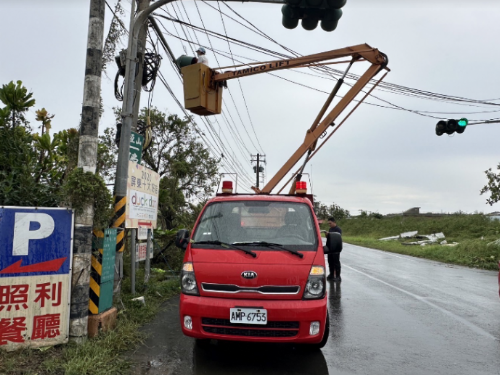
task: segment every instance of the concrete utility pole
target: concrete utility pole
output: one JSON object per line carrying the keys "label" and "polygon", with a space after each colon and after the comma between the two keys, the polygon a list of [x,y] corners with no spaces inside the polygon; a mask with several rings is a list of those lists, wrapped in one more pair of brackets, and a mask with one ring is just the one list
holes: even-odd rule
{"label": "concrete utility pole", "polygon": [[[127,79],[132,75],[127,74],[130,69],[134,74],[136,70],[136,64],[138,64],[138,73],[133,82],[134,94],[132,114],[132,119],[130,131],[136,131],[137,127],[137,123],[140,106],[140,99],[142,88],[142,75],[147,32],[146,32],[147,22],[140,25],[138,35],[136,39],[137,47],[137,51],[131,62],[129,58],[131,40],[129,40],[129,50],[127,54],[127,62],[125,75]],[[126,198],[126,176],[125,178],[125,191],[122,196],[119,192],[115,181],[115,188],[114,198],[115,206],[115,216],[113,219],[112,227],[119,228],[117,238],[115,266],[114,295],[119,295],[121,291],[121,282],[123,275],[123,252],[125,248],[125,220]],[[151,0],[138,0],[138,5],[137,12],[140,13],[149,7]],[[132,38],[132,30],[134,26],[135,12],[135,4],[133,0],[131,11],[130,34],[129,38]],[[120,141],[120,151],[122,147],[122,141],[125,139],[128,145],[130,141],[130,132],[128,136],[123,132],[124,128],[122,125],[122,133]],[[125,119],[123,115],[125,108],[125,96],[122,111],[123,124],[125,123]],[[127,80],[125,82],[125,91],[129,86]],[[128,169],[128,153],[125,161]],[[118,166],[117,168],[117,179],[118,177]],[[131,235],[135,235],[135,230]],[[135,267],[134,263],[131,267]],[[129,170],[126,170],[127,175]]]}
{"label": "concrete utility pole", "polygon": [[[255,170],[256,176],[256,188],[259,188],[260,180],[260,172],[261,174],[260,167],[260,162],[264,162],[265,164],[265,159],[262,159],[260,158],[263,157],[265,158],[265,155],[258,154],[257,153],[255,161],[254,159],[251,160],[251,162],[256,162]],[[252,157],[253,158],[254,156],[255,155],[251,155]]]}
{"label": "concrete utility pole", "polygon": [[[100,98],[104,25],[105,5],[105,0],[91,0],[87,47],[84,90],[79,142],[78,165],[83,171],[95,173],[97,160],[98,131],[100,112]],[[80,342],[87,338],[88,324],[89,293],[92,247],[92,235],[94,210],[91,202],[82,213],[75,216],[73,259],[70,316],[70,340]]]}

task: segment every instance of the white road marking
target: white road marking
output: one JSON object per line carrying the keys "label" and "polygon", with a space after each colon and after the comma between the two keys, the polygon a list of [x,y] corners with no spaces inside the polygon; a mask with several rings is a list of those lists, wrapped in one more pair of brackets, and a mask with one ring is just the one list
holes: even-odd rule
{"label": "white road marking", "polygon": [[424,303],[436,309],[458,321],[465,325],[475,332],[479,334],[494,340],[499,341],[499,339],[488,332],[459,316],[433,303],[422,297],[403,289],[384,281],[370,275],[366,273],[344,264],[341,267],[345,267],[351,270],[390,287],[414,298],[419,301]]}

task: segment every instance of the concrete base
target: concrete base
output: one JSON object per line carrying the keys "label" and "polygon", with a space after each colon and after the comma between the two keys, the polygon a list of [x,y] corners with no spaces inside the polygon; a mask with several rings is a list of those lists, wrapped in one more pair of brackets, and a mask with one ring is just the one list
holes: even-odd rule
{"label": "concrete base", "polygon": [[112,308],[104,312],[97,315],[88,315],[88,337],[91,338],[97,336],[100,331],[105,332],[113,329],[116,325],[117,315],[117,311],[116,307],[112,307]]}

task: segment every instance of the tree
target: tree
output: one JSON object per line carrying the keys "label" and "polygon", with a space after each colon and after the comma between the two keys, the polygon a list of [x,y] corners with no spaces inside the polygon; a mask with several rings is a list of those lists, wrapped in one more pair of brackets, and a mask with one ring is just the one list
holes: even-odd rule
{"label": "tree", "polygon": [[[217,184],[217,180],[219,160],[212,158],[207,148],[200,141],[191,124],[189,119],[181,119],[177,115],[164,113],[155,108],[149,109],[145,108],[140,111],[139,120],[151,124],[153,139],[152,145],[143,154],[142,164],[159,174],[161,178],[159,195],[158,220],[162,229],[172,229],[182,225],[187,226],[191,225],[201,209],[199,205],[204,203],[212,193]],[[113,179],[116,168],[117,142],[115,129],[107,128],[104,135],[100,137],[98,170],[104,176]],[[118,122],[120,118],[120,110],[114,110]]]}
{"label": "tree", "polygon": [[[35,99],[32,100],[33,94],[28,92],[26,87],[22,86],[22,81],[18,80],[16,85],[13,81],[6,85],[4,84],[0,90],[0,100],[7,106],[3,109],[4,113],[0,116],[4,118],[3,123],[5,127],[9,122],[12,128],[22,124],[22,125],[29,126],[23,114],[31,107],[35,105]],[[4,120],[6,119],[10,120],[7,122]]]}
{"label": "tree", "polygon": [[[179,225],[184,224],[182,218],[193,210],[193,204],[205,201],[212,193],[217,184],[218,165],[219,161],[211,157],[209,152],[199,140],[197,135],[194,131],[189,119],[182,119],[174,114],[168,115],[154,108],[149,111],[149,118],[151,122],[153,137],[153,144],[144,155],[144,165],[160,174],[161,179],[160,186],[159,211],[161,218],[166,229],[171,229]],[[144,108],[140,114],[139,119],[147,123],[148,111]]]}
{"label": "tree", "polygon": [[333,203],[329,206],[323,204],[319,201],[315,200],[314,205],[314,210],[316,215],[319,219],[326,220],[330,217],[333,217],[337,220],[341,220],[349,217],[350,215],[349,210],[343,209],[337,204]]}
{"label": "tree", "polygon": [[[486,202],[491,205],[492,205],[500,201],[500,173],[494,173],[490,167],[489,169],[485,171],[486,176],[489,182],[481,189],[480,194],[484,194],[488,192],[490,193],[490,197],[486,199]],[[500,165],[499,163],[496,169],[500,171]]]}
{"label": "tree", "polygon": [[77,164],[78,152],[78,130],[74,129],[63,130],[51,136],[49,132],[53,115],[49,114],[45,108],[36,111],[36,120],[41,122],[41,134],[32,133],[28,121],[24,118],[23,113],[36,102],[23,86],[19,80],[18,85],[14,86],[13,82],[3,86],[0,90],[0,98],[7,106],[0,110],[0,175],[0,205],[55,207],[68,204],[77,210],[82,201],[92,199],[96,202],[95,216],[99,225],[108,220],[112,199],[102,179],[90,177],[83,173],[75,172]]}

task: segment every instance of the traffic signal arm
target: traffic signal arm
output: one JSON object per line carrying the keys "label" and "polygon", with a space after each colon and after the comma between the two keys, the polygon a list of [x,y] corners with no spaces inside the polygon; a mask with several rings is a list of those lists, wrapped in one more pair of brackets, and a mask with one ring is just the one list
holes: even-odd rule
{"label": "traffic signal arm", "polygon": [[386,56],[382,53],[366,44],[362,44],[312,55],[305,56],[286,60],[279,60],[268,62],[238,70],[228,71],[213,75],[213,82],[227,81],[231,79],[244,77],[248,76],[273,71],[301,67],[307,67],[319,62],[328,60],[332,60],[349,56],[356,60],[363,58],[371,63],[380,67],[385,68],[387,61]]}

